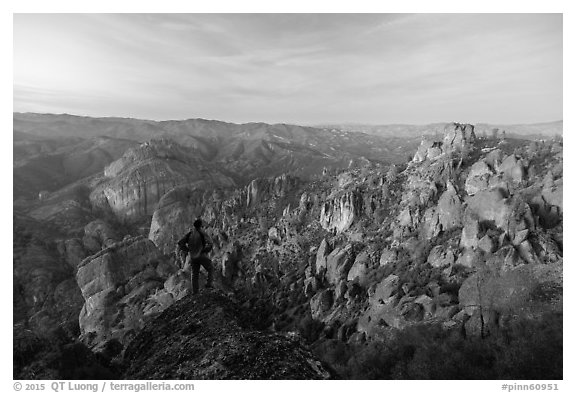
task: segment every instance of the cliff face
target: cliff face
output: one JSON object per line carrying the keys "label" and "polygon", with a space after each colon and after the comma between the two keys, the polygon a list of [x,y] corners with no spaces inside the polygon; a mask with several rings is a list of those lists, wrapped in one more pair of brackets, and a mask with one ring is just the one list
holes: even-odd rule
{"label": "cliff face", "polygon": [[324,203],[320,215],[320,222],[323,228],[330,230],[336,230],[337,233],[341,233],[350,227],[362,212],[362,198],[357,189],[352,191],[346,191]]}
{"label": "cliff face", "polygon": [[256,179],[250,182],[246,190],[246,206],[256,206],[261,201],[265,201],[275,197],[282,197],[288,195],[286,194],[300,185],[300,180],[299,178],[286,175],[282,175],[274,178]]}
{"label": "cliff face", "polygon": [[235,184],[233,180],[221,172],[218,168],[203,164],[194,152],[168,140],[152,140],[126,152],[123,157],[107,166],[104,171],[104,179],[92,192],[90,196],[93,205],[98,208],[111,210],[117,217],[127,221],[136,221],[145,217],[152,215],[161,197],[169,191],[178,186],[186,185],[193,188],[206,189],[217,187],[229,187]]}
{"label": "cliff face", "polygon": [[85,301],[79,316],[80,330],[83,341],[93,347],[114,339],[122,343],[126,342],[135,331],[139,329],[147,318],[173,302],[173,295],[163,291],[165,282],[176,269],[161,254],[151,241],[142,237],[128,239],[113,244],[99,252],[85,259],[79,265],[75,276]]}

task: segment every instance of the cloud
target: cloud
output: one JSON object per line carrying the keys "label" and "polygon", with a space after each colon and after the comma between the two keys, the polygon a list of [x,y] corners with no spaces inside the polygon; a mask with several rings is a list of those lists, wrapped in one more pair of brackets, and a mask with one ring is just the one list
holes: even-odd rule
{"label": "cloud", "polygon": [[497,123],[544,121],[562,118],[562,16],[556,14],[213,14],[17,14],[14,19],[14,110],[69,112],[99,116],[145,117],[157,119],[203,117],[240,122],[253,121],[310,123],[323,122],[421,123],[451,119],[488,121]]}

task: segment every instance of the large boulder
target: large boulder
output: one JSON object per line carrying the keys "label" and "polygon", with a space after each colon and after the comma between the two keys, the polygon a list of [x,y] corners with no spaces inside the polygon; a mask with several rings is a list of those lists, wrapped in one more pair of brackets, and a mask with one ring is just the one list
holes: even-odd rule
{"label": "large boulder", "polygon": [[442,268],[450,266],[454,264],[455,258],[454,254],[451,250],[446,248],[445,246],[440,245],[435,247],[430,251],[427,261],[431,266],[438,268]]}
{"label": "large boulder", "polygon": [[478,247],[479,241],[484,235],[482,226],[487,226],[506,234],[510,239],[514,239],[518,236],[522,237],[522,240],[528,236],[529,231],[533,230],[535,226],[534,218],[529,206],[522,198],[517,195],[510,197],[506,197],[505,193],[500,189],[496,189],[484,190],[467,199],[467,206],[464,216],[464,226],[461,237],[461,246],[474,248]]}
{"label": "large boulder", "polygon": [[368,302],[369,306],[359,319],[357,328],[359,332],[366,334],[367,337],[375,337],[380,331],[380,329],[389,327],[400,328],[406,326],[406,321],[402,315],[402,310],[398,307],[398,298],[397,294],[400,278],[395,275],[390,275],[378,284],[370,289]]}
{"label": "large boulder", "polygon": [[327,265],[327,256],[331,253],[332,249],[330,243],[324,238],[318,248],[316,256],[315,270],[316,274],[321,274],[322,271],[326,271]]}
{"label": "large boulder", "polygon": [[368,273],[369,269],[370,260],[369,255],[366,251],[361,252],[363,253],[358,254],[354,261],[354,262],[348,273],[347,280],[350,281],[358,280],[361,285],[365,283],[366,277]]}
{"label": "large boulder", "polygon": [[503,174],[504,179],[515,183],[519,183],[524,180],[524,176],[525,171],[521,161],[517,159],[515,155],[510,155],[504,159],[502,163],[498,166],[498,170]]}
{"label": "large boulder", "polygon": [[465,185],[465,189],[468,195],[473,195],[480,191],[484,190],[489,188],[489,181],[493,174],[492,170],[489,167],[484,160],[479,160],[471,166],[470,171],[466,179]]}
{"label": "large boulder", "polygon": [[343,248],[336,248],[327,256],[326,278],[328,282],[334,285],[340,281],[347,278],[349,271],[355,260],[352,254],[352,246],[350,245]]}
{"label": "large boulder", "polygon": [[395,249],[391,249],[385,248],[384,250],[383,248],[379,261],[379,265],[382,266],[389,265],[387,264],[394,263],[397,259],[398,255],[398,251]]}
{"label": "large boulder", "polygon": [[136,328],[142,324],[143,303],[152,292],[163,288],[163,283],[168,276],[162,277],[157,273],[162,271],[165,276],[171,269],[160,265],[168,264],[152,241],[140,236],[119,242],[82,261],[76,274],[76,279],[85,302],[79,317],[81,335],[86,338],[89,344],[96,344],[110,338],[116,338],[122,341],[127,330]]}
{"label": "large boulder", "polygon": [[447,182],[447,190],[440,196],[437,207],[437,211],[440,223],[443,231],[446,231],[456,227],[460,227],[462,224],[462,212],[463,210],[461,201],[455,188],[451,182]]}

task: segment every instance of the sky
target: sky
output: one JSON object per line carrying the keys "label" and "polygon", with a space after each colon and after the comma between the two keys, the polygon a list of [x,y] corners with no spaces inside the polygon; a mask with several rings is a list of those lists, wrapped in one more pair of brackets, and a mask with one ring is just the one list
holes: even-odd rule
{"label": "sky", "polygon": [[66,113],[99,117],[116,116],[159,120],[197,118],[214,119],[239,123],[254,122],[309,124],[346,123],[381,124],[405,123],[412,124],[453,121],[505,124],[562,120],[562,14],[149,14],[14,14],[14,103],[15,112]]}

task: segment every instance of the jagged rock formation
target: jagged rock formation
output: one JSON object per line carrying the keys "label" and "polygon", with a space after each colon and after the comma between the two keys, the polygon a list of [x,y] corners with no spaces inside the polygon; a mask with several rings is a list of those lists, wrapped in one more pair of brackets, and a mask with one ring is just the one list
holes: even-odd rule
{"label": "jagged rock formation", "polygon": [[[354,315],[359,315],[356,330],[367,338],[378,339],[385,336],[387,330],[425,322],[441,322],[447,329],[465,326],[470,335],[479,334],[478,321],[489,316],[477,316],[489,310],[492,328],[507,318],[560,309],[562,299],[556,290],[562,287],[561,266],[561,236],[552,242],[553,234],[561,230],[559,222],[547,217],[559,217],[562,201],[556,194],[544,196],[550,190],[561,190],[560,171],[556,168],[556,176],[546,171],[557,167],[562,157],[558,149],[554,155],[547,155],[555,149],[552,143],[535,148],[530,159],[528,151],[502,143],[498,146],[476,139],[472,125],[447,125],[442,142],[423,141],[409,166],[385,180],[386,188],[369,181],[370,177],[340,176],[338,186],[372,193],[372,201],[385,201],[376,204],[376,211],[385,207],[391,214],[383,221],[390,224],[387,237],[380,238],[385,246],[376,258],[371,258],[370,240],[360,240],[367,251],[344,258],[341,235],[346,235],[348,241],[363,238],[356,233],[361,225],[368,226],[371,218],[365,204],[348,204],[345,217],[355,216],[335,231],[341,238],[323,239],[316,252],[315,269],[311,269],[304,290],[309,297],[312,317],[328,325],[343,324]],[[383,277],[378,281],[372,281],[365,301],[336,273],[326,275],[331,255],[334,266],[345,267],[352,282],[360,275],[370,282],[370,277]],[[494,291],[483,300],[501,298],[494,307],[483,303],[468,289],[472,284],[482,291]],[[321,227],[332,230],[335,226],[328,225],[325,207],[320,216]],[[533,300],[542,286],[553,289],[544,291],[537,303]],[[460,295],[446,291],[449,286],[460,287]],[[362,262],[353,264],[351,269],[347,262],[361,257]],[[548,225],[539,222],[550,223],[556,229],[550,233]],[[515,293],[503,294],[505,286]]]}
{"label": "jagged rock formation", "polygon": [[256,206],[260,201],[267,200],[274,197],[282,197],[292,190],[297,187],[300,181],[298,178],[285,175],[282,175],[273,179],[256,179],[250,182],[251,183],[247,186],[246,195],[247,193],[246,202],[247,206]]}
{"label": "jagged rock formation", "polygon": [[[44,308],[30,299],[54,299],[74,310],[67,297],[75,288],[70,276],[75,273],[82,291],[84,308],[80,317],[82,340],[95,351],[118,356],[127,345],[126,355],[136,366],[125,362],[130,377],[254,378],[264,375],[254,370],[244,375],[234,366],[254,344],[262,345],[263,355],[274,358],[268,350],[271,343],[286,349],[283,339],[262,342],[245,332],[242,323],[214,332],[203,325],[228,321],[227,311],[209,312],[233,306],[208,294],[201,295],[208,307],[194,299],[185,299],[189,292],[189,273],[177,269],[170,257],[176,240],[183,235],[197,216],[202,216],[215,243],[212,255],[218,287],[239,298],[232,311],[253,310],[249,317],[261,327],[284,333],[297,331],[309,342],[344,342],[348,352],[367,344],[389,340],[401,329],[434,325],[454,336],[481,337],[506,329],[510,320],[540,318],[548,312],[559,313],[562,307],[563,213],[562,144],[558,142],[532,142],[507,138],[493,139],[477,138],[471,125],[449,124],[441,136],[425,139],[409,163],[393,166],[371,164],[340,170],[332,168],[313,180],[288,175],[247,181],[240,189],[203,189],[210,176],[187,173],[199,159],[219,161],[222,150],[211,149],[209,142],[189,136],[190,149],[166,141],[138,147],[107,168],[108,178],[96,175],[84,183],[92,190],[91,204],[77,203],[90,214],[79,218],[40,250],[50,255],[49,272],[39,273],[34,285],[48,283],[48,295],[27,287],[19,272],[14,308],[27,304],[34,306],[31,314],[16,316],[36,326],[49,325],[54,319],[36,313]],[[240,158],[256,152],[263,167],[272,163],[279,141],[261,144],[238,143],[227,145]],[[148,238],[123,237],[131,226],[114,225],[110,212],[128,221],[153,214]],[[36,214],[51,211],[69,196],[55,191],[29,210]],[[227,347],[214,342],[213,333],[225,335]],[[157,176],[166,180],[165,186],[149,189]],[[149,359],[162,360],[181,367],[162,366]],[[260,131],[250,128],[243,137],[255,137]],[[303,371],[294,372],[307,378],[318,375]],[[178,334],[180,324],[194,326]],[[110,200],[103,190],[115,188]],[[155,325],[152,319],[168,308]],[[24,259],[40,261],[30,253]],[[269,375],[289,377],[292,372]],[[193,150],[197,154],[192,160],[187,154]],[[234,166],[246,169],[245,161]],[[159,349],[164,341],[170,348]]]}
{"label": "jagged rock formation", "polygon": [[[191,186],[183,186],[175,188],[162,198],[153,214],[149,237],[165,254],[172,252],[175,244],[190,228],[194,220],[198,217],[202,217],[207,223],[208,227],[217,228],[230,233],[244,220],[243,213],[246,209],[258,209],[260,203],[267,203],[282,198],[293,197],[294,191],[302,181],[290,175],[283,175],[275,178],[255,179],[246,186],[227,198],[223,198],[223,192],[216,190],[209,191]],[[218,241],[219,233],[211,233]]]}
{"label": "jagged rock formation", "polygon": [[229,187],[235,184],[233,180],[216,167],[204,163],[190,150],[168,140],[153,140],[127,151],[122,157],[105,168],[103,181],[95,187],[90,196],[93,205],[99,209],[110,210],[117,216],[124,220],[133,221],[152,215],[161,197],[177,186],[186,185],[192,188],[209,189],[216,187]]}
{"label": "jagged rock formation", "polygon": [[80,331],[84,341],[92,346],[114,339],[124,343],[146,320],[159,311],[154,303],[160,303],[164,308],[174,301],[173,295],[164,290],[164,283],[176,269],[161,254],[150,240],[142,237],[135,237],[118,242],[83,260],[78,267],[76,278],[85,301],[79,316]]}
{"label": "jagged rock formation", "polygon": [[330,230],[335,229],[337,233],[343,232],[352,225],[362,209],[362,199],[356,189],[355,191],[344,192],[332,198],[326,202],[324,204],[321,211],[320,222],[323,228]]}
{"label": "jagged rock formation", "polygon": [[297,337],[291,338],[282,335],[255,330],[251,325],[250,311],[242,308],[232,300],[216,292],[212,292],[184,299],[173,305],[142,330],[129,345],[124,355],[124,363],[128,367],[124,377],[131,379],[187,379],[191,380],[206,379],[327,379],[331,376],[322,365],[302,344]]}

